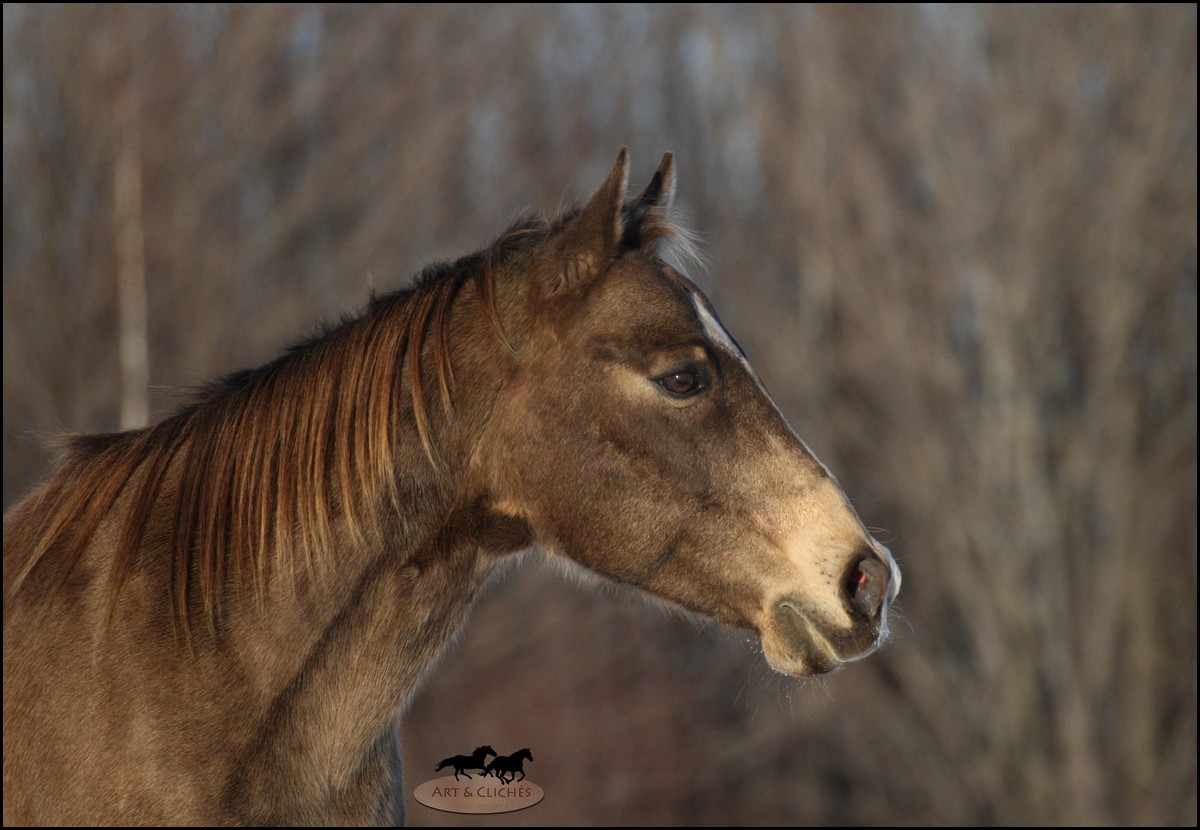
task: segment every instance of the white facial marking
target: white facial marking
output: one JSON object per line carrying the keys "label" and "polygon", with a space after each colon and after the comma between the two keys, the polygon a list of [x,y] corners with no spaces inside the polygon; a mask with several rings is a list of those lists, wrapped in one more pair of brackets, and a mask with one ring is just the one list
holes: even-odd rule
{"label": "white facial marking", "polygon": [[727,332],[694,293],[691,298],[706,337],[715,345],[738,360],[757,382],[757,376],[737,346]]}

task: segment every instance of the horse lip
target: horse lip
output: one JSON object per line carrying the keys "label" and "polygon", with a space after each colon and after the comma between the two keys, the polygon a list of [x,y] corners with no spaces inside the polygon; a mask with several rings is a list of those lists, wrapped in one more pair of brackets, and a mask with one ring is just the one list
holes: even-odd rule
{"label": "horse lip", "polygon": [[857,661],[874,652],[887,638],[889,633],[886,621],[881,621],[856,633],[852,630],[848,632],[832,631],[827,627],[821,625],[808,614],[803,609],[797,601],[786,596],[777,603],[778,609],[786,608],[802,620],[809,640],[820,646],[835,664]]}
{"label": "horse lip", "polygon": [[[784,639],[803,656],[805,668],[812,674],[823,674],[835,670],[843,662],[833,645],[796,602],[789,598],[784,598],[776,604],[776,624],[782,623],[784,630],[789,634]],[[778,612],[786,608],[789,613],[781,616]]]}

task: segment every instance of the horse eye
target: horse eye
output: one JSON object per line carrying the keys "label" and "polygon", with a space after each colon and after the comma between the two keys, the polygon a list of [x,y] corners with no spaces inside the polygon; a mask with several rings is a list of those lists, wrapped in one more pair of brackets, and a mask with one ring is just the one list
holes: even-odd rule
{"label": "horse eye", "polygon": [[698,375],[691,371],[680,371],[660,378],[658,382],[664,389],[673,395],[680,396],[688,396],[700,390],[701,384]]}

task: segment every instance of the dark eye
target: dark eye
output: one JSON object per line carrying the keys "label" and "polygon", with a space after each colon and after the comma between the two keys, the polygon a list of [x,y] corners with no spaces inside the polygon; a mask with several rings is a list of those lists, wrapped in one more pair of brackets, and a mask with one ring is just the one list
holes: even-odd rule
{"label": "dark eye", "polygon": [[668,392],[675,396],[684,397],[689,396],[697,392],[703,387],[699,375],[693,371],[685,370],[667,375],[659,379],[658,383]]}

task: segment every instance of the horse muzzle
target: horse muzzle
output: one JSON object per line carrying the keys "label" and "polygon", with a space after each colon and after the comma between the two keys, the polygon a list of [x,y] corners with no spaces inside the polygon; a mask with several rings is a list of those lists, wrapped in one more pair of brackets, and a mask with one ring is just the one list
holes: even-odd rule
{"label": "horse muzzle", "polygon": [[887,612],[899,589],[899,572],[885,548],[881,554],[868,549],[851,559],[839,583],[840,597],[848,625],[832,623],[798,596],[784,595],[773,603],[761,635],[765,656],[774,669],[786,674],[803,676],[827,673],[844,663],[865,657],[881,645],[888,637]]}

